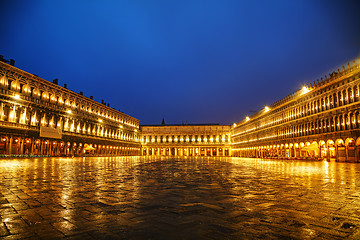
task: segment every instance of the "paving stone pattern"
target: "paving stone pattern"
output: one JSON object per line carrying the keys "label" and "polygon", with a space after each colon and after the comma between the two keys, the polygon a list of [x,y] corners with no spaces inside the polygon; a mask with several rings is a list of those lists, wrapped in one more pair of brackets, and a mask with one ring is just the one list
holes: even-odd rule
{"label": "paving stone pattern", "polygon": [[360,164],[328,162],[317,162],[231,158],[196,158],[96,157],[90,158],[4,159],[0,161],[0,239],[189,239],[360,239]]}

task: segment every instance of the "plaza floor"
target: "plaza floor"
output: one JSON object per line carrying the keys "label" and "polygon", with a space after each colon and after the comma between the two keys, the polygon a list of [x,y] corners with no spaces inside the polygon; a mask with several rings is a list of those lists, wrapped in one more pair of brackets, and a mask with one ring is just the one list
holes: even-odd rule
{"label": "plaza floor", "polygon": [[317,162],[229,158],[190,158],[108,157],[84,158],[9,159],[0,159],[0,239],[181,239],[360,239],[360,164],[329,162]]}

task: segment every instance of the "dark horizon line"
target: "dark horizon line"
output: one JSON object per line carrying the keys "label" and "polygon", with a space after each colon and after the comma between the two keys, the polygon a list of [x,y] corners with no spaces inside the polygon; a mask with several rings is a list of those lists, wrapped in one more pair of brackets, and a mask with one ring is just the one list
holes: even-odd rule
{"label": "dark horizon line", "polygon": [[[208,126],[213,125],[220,126],[220,124],[218,123],[208,123],[192,124],[185,123],[183,124],[153,124],[139,125],[140,127],[149,126],[203,126],[210,125]],[[229,125],[223,124],[225,125],[223,126],[231,126]]]}

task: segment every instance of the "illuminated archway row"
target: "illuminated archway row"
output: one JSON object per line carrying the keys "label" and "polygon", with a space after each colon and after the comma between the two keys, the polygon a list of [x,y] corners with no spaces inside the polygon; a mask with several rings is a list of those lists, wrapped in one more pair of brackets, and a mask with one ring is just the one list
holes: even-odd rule
{"label": "illuminated archway row", "polygon": [[190,135],[144,135],[141,140],[142,140],[143,145],[145,143],[196,143],[229,143],[230,141],[230,136],[227,134],[219,134],[215,135],[207,134],[201,134],[195,133],[194,135],[188,134]]}
{"label": "illuminated archway row", "polygon": [[326,139],[318,141],[294,142],[290,143],[269,145],[232,149],[232,155],[239,157],[255,157],[268,158],[291,159],[307,159],[322,160],[324,159],[329,161],[332,160],[344,162],[360,162],[360,137],[356,139],[350,137],[345,139],[341,138],[333,139]]}
{"label": "illuminated archway row", "polygon": [[136,156],[140,155],[140,148],[135,146],[127,145],[129,146],[106,144],[92,144],[84,142],[55,140],[51,139],[45,139],[16,137],[3,135],[0,139],[0,157],[9,157],[13,156],[20,157],[43,156],[71,156],[94,155],[109,155],[132,156]]}
{"label": "illuminated archway row", "polygon": [[228,147],[144,147],[142,151],[142,155],[145,156],[230,156],[231,152],[230,148]]}

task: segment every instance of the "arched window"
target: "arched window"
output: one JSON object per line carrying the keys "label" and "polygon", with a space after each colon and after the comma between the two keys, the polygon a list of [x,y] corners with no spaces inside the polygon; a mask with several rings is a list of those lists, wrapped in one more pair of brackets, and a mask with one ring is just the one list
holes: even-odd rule
{"label": "arched window", "polygon": [[338,98],[339,106],[342,106],[343,104],[343,100],[342,93],[340,92],[338,92]]}
{"label": "arched window", "polygon": [[19,92],[20,90],[20,84],[18,80],[17,79],[11,82],[11,88],[10,86],[11,90],[13,90]]}

